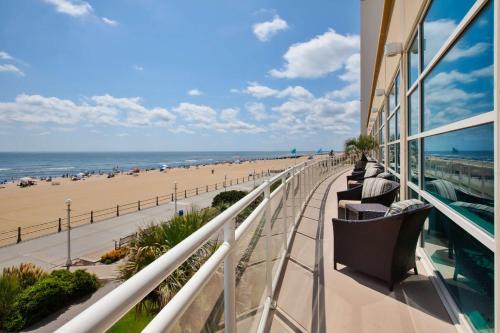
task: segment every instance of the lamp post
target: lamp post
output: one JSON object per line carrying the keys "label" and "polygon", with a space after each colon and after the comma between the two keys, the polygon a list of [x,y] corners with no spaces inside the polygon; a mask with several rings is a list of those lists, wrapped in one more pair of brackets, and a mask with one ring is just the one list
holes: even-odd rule
{"label": "lamp post", "polygon": [[227,189],[227,174],[225,174],[224,181],[224,191],[228,190]]}
{"label": "lamp post", "polygon": [[71,234],[70,236],[71,224],[70,220],[71,214],[71,204],[72,200],[67,198],[65,202],[67,206],[67,253],[66,268],[67,266],[68,270],[72,263],[71,260]]}

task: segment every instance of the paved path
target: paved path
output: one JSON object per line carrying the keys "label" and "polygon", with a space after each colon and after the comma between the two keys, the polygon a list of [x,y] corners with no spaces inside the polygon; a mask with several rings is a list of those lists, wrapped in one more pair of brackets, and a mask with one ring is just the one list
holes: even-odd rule
{"label": "paved path", "polygon": [[[77,227],[71,230],[71,257],[93,261],[97,261],[103,253],[113,248],[115,240],[136,232],[138,227],[167,220],[174,215],[174,203],[169,203],[121,216],[104,221]],[[26,241],[13,245],[0,248],[0,270],[6,267],[17,265],[23,262],[30,262],[49,270],[65,264],[67,255],[67,232],[63,232]],[[210,206],[214,196],[224,190],[218,190],[178,201],[178,209],[188,210],[192,208],[202,208]],[[229,187],[228,189],[252,190],[254,181],[252,181]],[[255,184],[259,184],[266,179],[259,179]]]}

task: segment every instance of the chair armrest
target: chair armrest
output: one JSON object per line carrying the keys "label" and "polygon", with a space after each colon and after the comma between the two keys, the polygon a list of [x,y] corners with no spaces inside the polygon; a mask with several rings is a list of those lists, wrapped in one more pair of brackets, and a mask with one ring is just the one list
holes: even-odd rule
{"label": "chair armrest", "polygon": [[364,172],[362,173],[358,173],[352,174],[347,176],[347,181],[352,180],[363,180],[364,176]]}
{"label": "chair armrest", "polygon": [[361,200],[362,189],[362,185],[361,185],[351,189],[337,192],[337,201],[344,200]]}

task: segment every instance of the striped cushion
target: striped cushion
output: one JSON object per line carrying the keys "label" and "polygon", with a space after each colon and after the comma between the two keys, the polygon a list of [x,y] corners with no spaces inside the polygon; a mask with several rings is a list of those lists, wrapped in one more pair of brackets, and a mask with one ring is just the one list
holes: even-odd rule
{"label": "striped cushion", "polygon": [[439,180],[434,180],[428,183],[425,190],[436,193],[442,197],[452,201],[457,201],[457,197],[455,189],[455,186],[450,182],[446,180],[438,179]]}
{"label": "striped cushion", "polygon": [[370,168],[365,170],[364,178],[368,178],[373,177],[381,173],[382,171],[381,169],[375,168]]}
{"label": "striped cushion", "polygon": [[391,180],[393,180],[394,177],[393,176],[390,172],[383,172],[379,174],[375,177],[377,178],[381,178]]}
{"label": "striped cushion", "polygon": [[425,205],[422,201],[415,199],[408,199],[410,200],[406,200],[392,203],[385,215],[386,216],[390,216],[399,214],[404,212],[423,207]]}
{"label": "striped cushion", "polygon": [[379,178],[370,178],[365,180],[364,180],[363,184],[362,193],[362,198],[367,198],[377,196],[382,194],[388,191],[392,188],[391,181],[385,179]]}
{"label": "striped cushion", "polygon": [[468,210],[486,220],[490,220],[493,221],[494,215],[494,207],[482,204],[473,203],[465,202],[457,201],[459,202],[455,202],[451,203],[451,206],[460,207],[464,208]]}

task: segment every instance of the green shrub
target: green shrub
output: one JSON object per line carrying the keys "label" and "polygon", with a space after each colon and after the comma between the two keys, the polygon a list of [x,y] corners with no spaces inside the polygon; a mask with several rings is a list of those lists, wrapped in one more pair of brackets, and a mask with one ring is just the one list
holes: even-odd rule
{"label": "green shrub", "polygon": [[245,191],[231,190],[229,191],[221,192],[214,197],[212,203],[212,207],[221,207],[221,206],[226,208],[232,205],[244,197],[249,193]]}
{"label": "green shrub", "polygon": [[17,331],[27,326],[36,322],[69,304],[77,298],[88,294],[96,290],[98,285],[96,276],[79,269],[73,273],[66,270],[56,270],[49,275],[40,279],[30,286],[20,292],[15,299],[11,312],[7,317],[4,323],[5,328],[10,331]]}
{"label": "green shrub", "polygon": [[8,315],[11,313],[14,300],[20,289],[20,285],[18,279],[12,276],[0,276],[0,331],[1,329],[1,323],[4,323]]}

